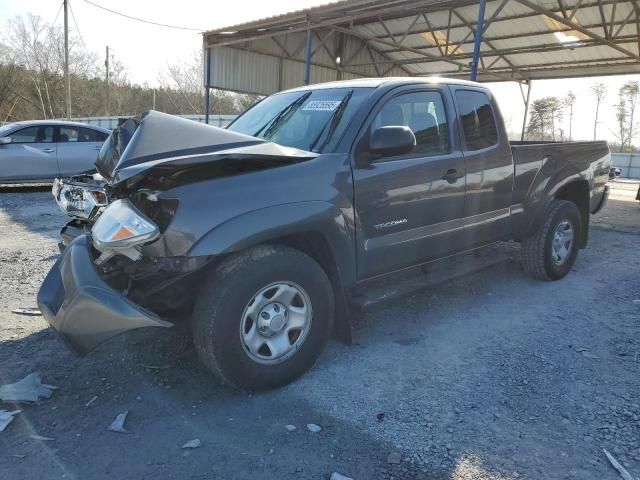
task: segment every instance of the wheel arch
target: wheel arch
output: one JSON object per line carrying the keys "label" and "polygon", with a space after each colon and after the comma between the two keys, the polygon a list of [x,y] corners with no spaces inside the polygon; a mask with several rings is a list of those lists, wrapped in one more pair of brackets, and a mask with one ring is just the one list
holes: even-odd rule
{"label": "wheel arch", "polygon": [[355,282],[356,276],[355,243],[352,224],[347,220],[340,209],[326,202],[314,201],[280,205],[252,211],[236,217],[212,229],[197,242],[189,252],[190,256],[210,256],[220,259],[258,245],[284,245],[302,252],[314,259],[324,270],[332,284],[335,302],[334,336],[346,343],[351,343],[351,316],[348,306],[346,293]]}
{"label": "wheel arch", "polygon": [[580,248],[586,247],[588,241],[589,223],[590,216],[589,212],[590,200],[590,193],[589,182],[584,179],[577,179],[562,186],[557,192],[554,197],[555,199],[569,201],[576,204],[580,212],[582,221],[580,236]]}

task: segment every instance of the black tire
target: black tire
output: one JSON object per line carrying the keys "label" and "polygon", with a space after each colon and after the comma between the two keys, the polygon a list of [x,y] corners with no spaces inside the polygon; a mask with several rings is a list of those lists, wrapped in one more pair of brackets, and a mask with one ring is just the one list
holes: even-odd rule
{"label": "black tire", "polygon": [[[259,391],[275,388],[291,382],[311,368],[323,349],[330,335],[334,312],[334,302],[332,286],[323,268],[309,256],[297,250],[282,246],[270,246],[266,245],[253,248],[225,259],[208,278],[196,300],[193,315],[194,344],[201,360],[218,378],[221,382],[240,389]],[[311,324],[305,339],[294,353],[280,363],[268,365],[259,363],[250,357],[245,348],[240,332],[243,314],[248,304],[260,290],[275,282],[292,282],[303,288],[311,303],[312,309]]]}
{"label": "black tire", "polygon": [[[561,200],[553,200],[547,209],[544,221],[527,239],[522,242],[522,262],[525,272],[537,279],[544,280],[559,280],[568,274],[575,262],[581,241],[582,221],[580,211],[574,202]],[[570,223],[574,233],[574,237],[568,255],[562,264],[555,263],[552,257],[553,253],[552,246],[555,232],[559,225],[566,220]]]}

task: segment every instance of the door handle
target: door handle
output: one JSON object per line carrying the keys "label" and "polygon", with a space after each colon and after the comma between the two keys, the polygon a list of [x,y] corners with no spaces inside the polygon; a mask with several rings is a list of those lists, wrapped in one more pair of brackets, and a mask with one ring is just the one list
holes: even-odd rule
{"label": "door handle", "polygon": [[459,177],[460,179],[462,175],[455,169],[449,169],[442,177],[443,180],[445,180],[450,183],[454,183],[456,182]]}
{"label": "door handle", "polygon": [[48,153],[53,153],[54,151],[54,149],[50,148],[46,148],[42,149],[43,152]]}

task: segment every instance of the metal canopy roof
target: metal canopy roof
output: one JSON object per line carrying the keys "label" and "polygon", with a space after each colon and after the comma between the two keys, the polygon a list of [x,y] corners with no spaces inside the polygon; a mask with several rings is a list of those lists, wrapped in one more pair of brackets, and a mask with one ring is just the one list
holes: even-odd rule
{"label": "metal canopy roof", "polygon": [[[513,81],[527,82],[533,79],[640,73],[640,2],[636,0],[497,0],[477,1],[455,0],[347,0],[204,33],[204,46],[207,52],[206,86],[264,94],[307,83],[375,76],[415,76],[436,75],[469,79],[474,55],[475,30],[480,26],[479,60],[477,66],[479,81]],[[478,22],[484,2],[487,6],[482,19]]]}

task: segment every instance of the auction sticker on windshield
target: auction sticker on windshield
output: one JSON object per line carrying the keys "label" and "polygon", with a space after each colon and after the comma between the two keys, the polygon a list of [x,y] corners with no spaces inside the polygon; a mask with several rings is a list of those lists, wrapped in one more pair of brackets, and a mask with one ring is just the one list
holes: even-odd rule
{"label": "auction sticker on windshield", "polygon": [[342,100],[313,100],[306,105],[301,109],[304,111],[334,111],[340,104]]}

